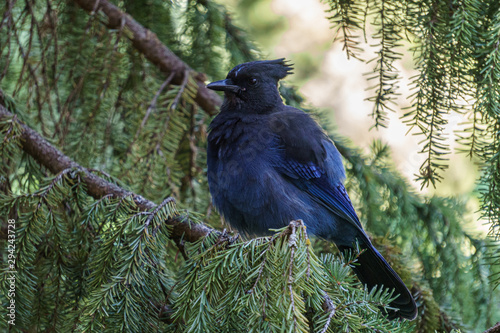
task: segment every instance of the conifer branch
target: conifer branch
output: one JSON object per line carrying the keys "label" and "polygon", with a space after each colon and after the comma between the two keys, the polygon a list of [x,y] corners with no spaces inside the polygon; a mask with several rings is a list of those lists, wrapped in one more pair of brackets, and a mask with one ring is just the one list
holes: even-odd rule
{"label": "conifer branch", "polygon": [[112,29],[119,29],[123,24],[132,34],[126,34],[131,40],[134,47],[163,72],[169,75],[173,72],[172,84],[181,85],[184,80],[185,73],[192,75],[197,84],[197,93],[194,101],[205,111],[210,115],[214,115],[222,102],[219,96],[205,87],[206,76],[202,73],[197,73],[193,70],[160,41],[156,34],[144,27],[127,14],[106,0],[74,0],[78,5],[94,16],[96,11],[100,11],[108,18],[107,26]]}
{"label": "conifer branch", "polygon": [[497,322],[496,325],[490,328],[483,333],[500,333],[500,322]]}
{"label": "conifer branch", "polygon": [[[82,178],[87,187],[87,193],[95,199],[99,199],[105,196],[110,195],[115,197],[122,198],[127,196],[132,197],[139,209],[145,211],[152,211],[158,206],[153,202],[148,200],[143,197],[105,180],[94,174],[88,169],[81,166],[56,148],[35,131],[26,125],[17,120],[17,116],[8,111],[4,105],[3,94],[0,89],[0,120],[13,117],[19,123],[22,128],[22,136],[21,141],[22,149],[39,163],[49,170],[52,174],[58,174],[68,169],[80,169],[86,175]],[[214,230],[202,224],[193,223],[185,216],[178,216],[165,221],[169,225],[173,226],[170,235],[173,240],[178,244],[182,243],[180,240],[191,242],[201,239]]]}

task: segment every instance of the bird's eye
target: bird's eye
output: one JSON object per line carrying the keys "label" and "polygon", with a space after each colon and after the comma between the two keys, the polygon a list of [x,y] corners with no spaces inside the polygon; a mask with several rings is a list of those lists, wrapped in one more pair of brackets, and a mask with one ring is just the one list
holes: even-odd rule
{"label": "bird's eye", "polygon": [[257,84],[257,82],[258,82],[256,78],[250,78],[248,82],[249,82],[249,84],[253,86]]}

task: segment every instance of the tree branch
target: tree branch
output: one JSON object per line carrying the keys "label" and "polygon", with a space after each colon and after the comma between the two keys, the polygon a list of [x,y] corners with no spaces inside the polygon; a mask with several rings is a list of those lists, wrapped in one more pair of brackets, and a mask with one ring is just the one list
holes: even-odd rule
{"label": "tree branch", "polygon": [[496,325],[490,328],[483,333],[500,333],[500,322],[497,322]]}
{"label": "tree branch", "polygon": [[[52,173],[57,174],[64,170],[71,168],[77,168],[83,171],[85,175],[83,180],[87,186],[87,193],[94,198],[98,199],[106,195],[111,195],[115,197],[120,197],[131,196],[141,211],[152,211],[158,206],[153,202],[148,200],[143,197],[105,180],[97,176],[71,159],[56,148],[35,131],[26,125],[21,123],[17,118],[14,120],[19,123],[22,127],[21,145],[23,150]],[[173,226],[170,236],[177,244],[181,244],[181,240],[191,242],[201,239],[210,233],[216,231],[202,224],[196,224],[192,222],[185,216],[178,216],[164,221],[169,225]],[[0,120],[7,118],[16,117],[4,107],[3,93],[0,89]]]}
{"label": "tree branch", "polygon": [[[171,82],[178,85],[183,84],[186,75],[192,75],[198,86],[195,102],[206,112],[210,115],[214,115],[217,111],[222,102],[218,95],[205,87],[206,76],[202,73],[195,72],[160,41],[156,34],[145,28],[130,16],[106,0],[74,0],[78,5],[92,15],[97,11],[101,11],[108,18],[107,27],[114,29],[127,28],[132,34],[127,34],[131,40],[134,47],[140,52],[152,63],[168,76],[173,75]],[[22,141],[22,149],[51,172],[55,174],[69,168],[79,168],[86,174],[83,180],[86,184],[88,194],[97,199],[107,195],[118,197],[131,196],[139,208],[144,211],[152,211],[157,205],[141,196],[126,190],[97,176],[75,162],[53,146],[34,130],[17,120],[23,128]],[[173,226],[171,237],[178,245],[184,241],[193,242],[204,237],[211,232],[217,232],[202,224],[195,224],[183,215],[164,221]],[[14,116],[4,107],[3,94],[0,89],[0,119]]]}
{"label": "tree branch", "polygon": [[128,33],[134,47],[140,52],[152,63],[168,76],[173,73],[172,83],[178,85],[182,84],[185,74],[188,73],[194,77],[198,86],[197,93],[195,100],[200,107],[210,115],[215,115],[222,102],[219,96],[214,92],[206,88],[205,84],[206,78],[205,73],[198,73],[193,70],[161,42],[158,38],[156,34],[145,28],[130,16],[106,0],[74,0],[78,5],[92,15],[99,10],[107,16],[108,20],[107,26],[112,29],[120,29],[123,25],[132,33],[131,37]]}

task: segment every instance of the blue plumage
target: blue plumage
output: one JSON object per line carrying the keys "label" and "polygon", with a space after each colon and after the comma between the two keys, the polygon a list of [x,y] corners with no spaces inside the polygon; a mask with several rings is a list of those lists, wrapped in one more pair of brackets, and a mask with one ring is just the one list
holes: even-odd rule
{"label": "blue plumage", "polygon": [[241,232],[248,235],[262,235],[271,234],[269,230],[284,227],[293,219],[302,219],[310,232],[319,237],[332,241],[342,250],[351,249],[357,241],[366,250],[359,258],[360,265],[353,268],[359,278],[371,288],[378,285],[396,289],[399,296],[391,305],[400,310],[390,316],[412,319],[416,316],[416,306],[412,296],[402,281],[371,243],[364,231],[343,185],[345,174],[340,154],[332,142],[309,115],[300,110],[284,105],[277,89],[277,82],[291,72],[291,67],[280,60],[254,62],[239,65],[230,71],[226,79],[208,84],[208,88],[225,91],[225,96],[221,111],[211,123],[207,149],[208,179],[214,204],[225,220]]}

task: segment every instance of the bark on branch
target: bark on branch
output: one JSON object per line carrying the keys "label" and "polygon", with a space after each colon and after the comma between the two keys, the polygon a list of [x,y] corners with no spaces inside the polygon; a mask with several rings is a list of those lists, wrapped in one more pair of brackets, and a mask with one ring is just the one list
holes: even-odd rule
{"label": "bark on branch", "polygon": [[483,333],[500,333],[500,322],[497,322],[496,325],[490,328]]}
{"label": "bark on branch", "polygon": [[[87,193],[97,199],[107,195],[111,195],[115,197],[123,197],[128,196],[132,197],[139,208],[144,211],[153,211],[157,205],[141,196],[126,190],[97,176],[71,159],[45,140],[42,136],[32,129],[18,120],[15,120],[23,127],[21,141],[22,149],[36,160],[40,164],[47,168],[51,173],[56,174],[69,168],[77,168],[83,171],[85,175],[83,180],[87,186]],[[181,244],[181,240],[193,242],[204,237],[211,232],[216,232],[216,231],[202,224],[195,224],[181,216],[164,221],[166,223],[173,226],[171,233],[171,237],[177,244]],[[14,116],[8,111],[3,104],[2,92],[0,89],[0,120]]]}
{"label": "bark on branch", "polygon": [[194,77],[198,86],[197,94],[195,100],[200,107],[210,115],[214,115],[222,102],[219,96],[214,92],[206,88],[205,84],[206,78],[205,74],[195,72],[160,41],[156,34],[145,28],[130,16],[106,0],[74,0],[78,5],[92,15],[99,11],[105,14],[108,19],[107,26],[113,29],[119,29],[125,26],[132,34],[131,39],[133,46],[162,71],[168,76],[173,73],[172,83],[178,85],[182,83],[185,73],[188,73]]}

